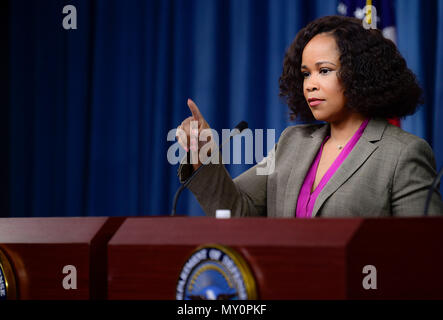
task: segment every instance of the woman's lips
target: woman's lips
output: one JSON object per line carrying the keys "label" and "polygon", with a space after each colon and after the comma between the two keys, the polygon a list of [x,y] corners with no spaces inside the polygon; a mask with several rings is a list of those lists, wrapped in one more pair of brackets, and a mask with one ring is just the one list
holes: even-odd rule
{"label": "woman's lips", "polygon": [[310,101],[309,104],[311,107],[317,106],[318,105],[324,101],[325,100],[312,100],[314,101]]}

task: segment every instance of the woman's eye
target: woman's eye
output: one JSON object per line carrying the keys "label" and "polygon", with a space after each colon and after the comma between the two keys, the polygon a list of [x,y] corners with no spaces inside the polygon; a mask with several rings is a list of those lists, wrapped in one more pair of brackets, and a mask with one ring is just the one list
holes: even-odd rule
{"label": "woman's eye", "polygon": [[303,78],[307,78],[309,75],[309,73],[307,72],[302,72],[302,74]]}
{"label": "woman's eye", "polygon": [[321,70],[320,68],[320,73],[322,74],[326,74],[330,72],[331,70],[326,68],[322,68]]}

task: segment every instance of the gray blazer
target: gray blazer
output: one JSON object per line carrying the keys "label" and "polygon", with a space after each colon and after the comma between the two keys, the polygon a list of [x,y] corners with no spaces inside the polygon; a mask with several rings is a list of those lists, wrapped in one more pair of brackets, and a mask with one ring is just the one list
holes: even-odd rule
{"label": "gray blazer", "polygon": [[[312,217],[376,217],[399,216],[418,216],[423,215],[428,188],[436,175],[435,162],[432,150],[426,141],[406,132],[382,119],[371,119],[357,144],[323,189],[316,200],[312,213]],[[285,129],[275,147],[262,162],[251,168],[233,180],[222,164],[209,164],[198,173],[188,187],[195,196],[207,215],[214,216],[216,209],[230,209],[233,216],[294,217],[299,192],[305,177],[329,129],[328,123],[291,126]],[[433,196],[429,211],[430,215],[443,215],[443,205],[440,194],[437,190]],[[181,164],[178,173],[182,183],[192,172],[192,166]],[[257,168],[267,168],[273,168],[268,175],[257,175]]]}

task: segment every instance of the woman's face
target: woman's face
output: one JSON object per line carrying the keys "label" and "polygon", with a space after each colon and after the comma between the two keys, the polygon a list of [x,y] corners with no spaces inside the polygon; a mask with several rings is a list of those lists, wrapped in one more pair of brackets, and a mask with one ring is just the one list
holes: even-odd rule
{"label": "woman's face", "polygon": [[345,107],[346,101],[344,94],[344,90],[338,78],[337,73],[340,68],[340,54],[333,36],[328,34],[323,33],[315,36],[305,46],[302,56],[301,71],[304,77],[303,88],[304,96],[315,118],[321,121],[334,122],[345,118],[350,111]]}

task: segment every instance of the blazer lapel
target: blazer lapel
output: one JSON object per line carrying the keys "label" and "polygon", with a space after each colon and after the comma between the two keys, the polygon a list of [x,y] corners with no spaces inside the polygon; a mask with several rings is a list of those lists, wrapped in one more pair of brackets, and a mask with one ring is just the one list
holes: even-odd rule
{"label": "blazer lapel", "polygon": [[316,216],[319,210],[325,201],[344,183],[359,169],[368,158],[379,146],[373,143],[380,140],[386,127],[387,121],[383,119],[371,119],[368,124],[363,134],[351,152],[347,157],[328,182],[317,198],[313,209],[312,216]]}
{"label": "blazer lapel", "polygon": [[284,206],[283,217],[294,217],[296,209],[297,201],[300,189],[304,181],[306,175],[320,147],[322,142],[329,130],[329,125],[323,125],[302,140],[300,144],[296,144],[296,147],[293,152],[293,158],[292,165],[287,183],[284,200]]}

